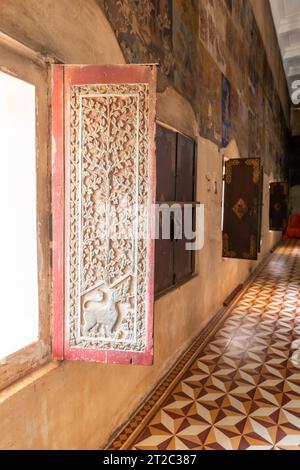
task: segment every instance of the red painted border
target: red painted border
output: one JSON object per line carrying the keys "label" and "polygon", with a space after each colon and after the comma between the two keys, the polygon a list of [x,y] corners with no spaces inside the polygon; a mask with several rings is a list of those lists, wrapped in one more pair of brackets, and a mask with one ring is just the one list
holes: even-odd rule
{"label": "red painted border", "polygon": [[52,321],[52,355],[54,360],[63,360],[63,354],[64,309],[64,140],[63,95],[63,66],[55,64],[52,68],[52,266],[53,314]]}
{"label": "red painted border", "polygon": [[155,251],[155,209],[154,209],[156,201],[156,145],[155,140],[156,126],[155,122],[156,114],[156,97],[157,69],[156,65],[151,67],[151,75],[149,78],[149,95],[150,105],[149,128],[149,140],[150,144],[149,151],[149,169],[148,169],[150,177],[149,203],[149,213],[148,220],[149,232],[151,236],[149,242],[149,251],[148,270],[147,274],[148,278],[148,303],[147,326],[147,346],[146,350],[151,357],[151,361],[150,365],[153,364],[153,356],[154,316],[154,293]]}
{"label": "red painted border", "polygon": [[[150,65],[93,66],[89,65],[68,65],[64,67],[64,123],[65,129],[70,129],[70,89],[71,85],[106,83],[149,83],[150,112],[149,123],[149,173],[151,181],[148,200],[149,208],[149,227],[150,233],[154,233],[154,218],[150,206],[155,203],[156,183],[155,142],[155,117],[156,95],[156,66]],[[147,277],[148,292],[147,305],[147,327],[146,348],[143,353],[124,351],[101,350],[73,348],[69,348],[68,328],[65,329],[64,346],[64,358],[68,360],[76,360],[106,363],[153,365],[153,319],[154,297],[154,253],[155,241],[152,236],[148,242],[149,258]],[[69,217],[68,208],[68,199],[69,163],[67,157],[65,163],[65,207],[64,211],[67,231]],[[70,139],[69,132],[65,132],[65,155],[70,155]],[[68,259],[68,235],[66,231],[65,259]],[[67,282],[65,288],[65,299],[68,299]],[[57,328],[57,332],[61,335],[61,329]],[[67,280],[68,273],[66,269],[65,275]]]}

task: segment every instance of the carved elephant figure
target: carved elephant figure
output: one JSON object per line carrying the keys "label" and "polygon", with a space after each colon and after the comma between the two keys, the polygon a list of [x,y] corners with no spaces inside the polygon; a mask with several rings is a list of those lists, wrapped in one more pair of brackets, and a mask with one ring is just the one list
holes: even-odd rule
{"label": "carved elephant figure", "polygon": [[117,296],[113,289],[109,288],[106,283],[83,296],[82,303],[84,324],[83,327],[83,335],[87,336],[90,330],[96,325],[104,325],[106,336],[112,336],[112,331],[118,319],[118,311],[115,303],[118,301]]}

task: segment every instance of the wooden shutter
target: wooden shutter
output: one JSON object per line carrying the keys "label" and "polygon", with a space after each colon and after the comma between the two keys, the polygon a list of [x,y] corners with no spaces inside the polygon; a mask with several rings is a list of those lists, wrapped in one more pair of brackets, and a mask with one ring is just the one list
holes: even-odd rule
{"label": "wooden shutter", "polygon": [[259,197],[258,208],[258,229],[257,246],[257,250],[259,254],[261,252],[262,236],[262,222],[263,210],[264,180],[264,173],[263,168],[261,165],[260,174]]}
{"label": "wooden shutter", "polygon": [[195,142],[191,139],[187,137],[182,134],[177,134],[177,158],[176,181],[176,201],[181,202],[190,202],[194,201],[195,185],[194,173],[195,165]]}
{"label": "wooden shutter", "polygon": [[[157,182],[156,199],[158,203],[171,202],[175,200],[176,156],[176,132],[157,124],[156,137],[156,155],[157,177]],[[161,230],[162,213],[159,214],[159,237],[155,242],[155,293],[157,294],[172,286],[174,282],[174,260],[173,237],[163,240]],[[171,225],[170,230],[171,235],[174,233],[173,218],[170,222]]]}
{"label": "wooden shutter", "polygon": [[[190,138],[182,134],[177,134],[177,158],[176,181],[176,200],[180,203],[184,203],[193,202],[195,197],[195,142]],[[186,244],[192,241],[185,238],[184,216],[181,222],[183,228],[182,239],[174,239],[174,271],[175,283],[179,283],[193,273],[194,269],[194,252],[186,249]]]}
{"label": "wooden shutter", "polygon": [[287,198],[288,196],[288,183],[284,182],[275,182],[270,184],[270,201],[269,216],[270,230],[277,231],[282,231],[286,229],[288,216]]}
{"label": "wooden shutter", "polygon": [[174,251],[173,247],[174,243],[173,239],[174,227],[173,228],[174,221],[173,216],[170,221],[170,238],[166,239],[162,239],[162,225],[161,223],[162,219],[162,215],[160,212],[159,217],[159,237],[155,243],[155,293],[157,294],[172,286],[174,283]]}
{"label": "wooden shutter", "polygon": [[256,260],[257,256],[259,231],[259,221],[260,179],[261,175],[260,170],[260,159],[232,159],[226,162],[225,167],[224,219],[223,226],[223,257]]}
{"label": "wooden shutter", "polygon": [[[186,246],[189,243],[193,242],[195,240],[189,240],[185,237],[184,232],[184,216],[182,221],[183,233],[181,239],[174,239],[174,273],[175,283],[179,283],[190,276],[191,276],[194,271],[195,257],[195,252],[187,249]],[[195,207],[192,211],[193,215],[193,230],[195,230]]]}
{"label": "wooden shutter", "polygon": [[156,91],[156,68],[152,66],[125,65],[119,66],[59,66],[53,66],[53,215],[54,237],[53,243],[54,301],[53,355],[54,359],[83,360],[117,363],[151,364],[153,356],[152,342],[153,306],[154,243],[151,236],[155,195],[154,128]]}
{"label": "wooden shutter", "polygon": [[156,155],[157,179],[156,198],[157,202],[169,202],[175,200],[175,188],[176,166],[176,133],[169,129],[159,125],[156,125]]}

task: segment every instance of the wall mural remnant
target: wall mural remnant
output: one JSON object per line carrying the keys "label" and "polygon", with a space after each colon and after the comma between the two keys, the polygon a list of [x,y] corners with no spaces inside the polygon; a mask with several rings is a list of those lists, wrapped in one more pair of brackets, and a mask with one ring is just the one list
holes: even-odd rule
{"label": "wall mural remnant", "polygon": [[[261,36],[249,0],[149,0],[145,1],[135,0],[97,0],[111,23],[128,62],[159,62],[158,90],[162,91],[167,85],[172,86],[190,102],[198,119],[200,135],[219,145],[223,145],[224,131],[228,130],[226,141],[234,139],[245,156],[260,156],[267,172],[279,177],[283,170],[283,159],[286,143],[286,126],[283,112]],[[230,111],[230,129],[222,104],[222,73],[226,76],[231,88],[234,106]],[[264,135],[273,140],[274,154],[267,153],[268,143],[264,141]],[[248,118],[254,131],[248,135]],[[250,110],[255,111],[255,116],[251,114]]]}
{"label": "wall mural remnant", "polygon": [[174,72],[174,62],[172,42],[172,18],[173,0],[97,0],[109,19],[113,24],[120,45],[129,63],[160,63],[158,71],[161,82],[164,81],[164,76],[168,77],[172,77]]}

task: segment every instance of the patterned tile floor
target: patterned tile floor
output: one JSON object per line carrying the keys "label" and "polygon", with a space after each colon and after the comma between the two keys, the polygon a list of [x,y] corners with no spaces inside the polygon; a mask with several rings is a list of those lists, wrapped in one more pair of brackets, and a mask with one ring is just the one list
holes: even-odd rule
{"label": "patterned tile floor", "polygon": [[212,336],[204,348],[200,349],[197,358],[169,393],[156,413],[131,445],[132,449],[188,450],[243,449],[295,449],[300,450],[300,366],[294,365],[291,359],[293,354],[292,343],[300,337],[300,241],[290,241],[279,247],[272,256],[270,260],[258,274],[220,327]]}

